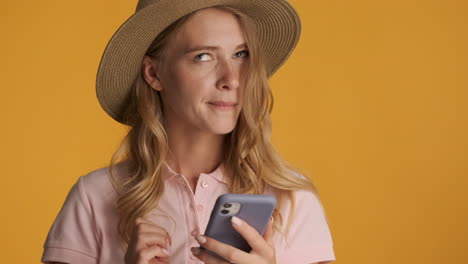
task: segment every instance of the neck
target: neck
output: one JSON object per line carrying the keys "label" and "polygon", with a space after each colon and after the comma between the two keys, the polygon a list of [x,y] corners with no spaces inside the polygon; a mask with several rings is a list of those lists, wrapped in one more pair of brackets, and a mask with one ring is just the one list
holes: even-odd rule
{"label": "neck", "polygon": [[223,143],[225,135],[218,135],[199,130],[192,127],[188,128],[172,126],[167,123],[166,130],[168,136],[169,152],[165,162],[176,172],[184,176],[190,182],[196,182],[201,173],[211,173],[219,166],[222,161]]}

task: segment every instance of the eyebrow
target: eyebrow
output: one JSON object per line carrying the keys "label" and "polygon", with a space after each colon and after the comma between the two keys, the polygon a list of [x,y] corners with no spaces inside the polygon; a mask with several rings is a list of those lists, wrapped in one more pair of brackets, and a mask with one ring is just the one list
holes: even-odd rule
{"label": "eyebrow", "polygon": [[[197,51],[206,50],[210,50],[210,51],[214,50],[218,50],[220,48],[216,46],[196,46],[194,47],[188,48],[184,53],[186,54],[191,53]],[[243,44],[239,44],[235,49],[246,48],[248,48],[247,47],[246,43],[241,43]]]}

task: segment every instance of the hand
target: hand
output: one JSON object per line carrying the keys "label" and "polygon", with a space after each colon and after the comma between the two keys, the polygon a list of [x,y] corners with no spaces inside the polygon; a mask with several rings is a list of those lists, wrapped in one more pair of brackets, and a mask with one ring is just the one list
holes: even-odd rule
{"label": "hand", "polygon": [[276,263],[275,249],[272,240],[272,218],[269,222],[263,237],[252,227],[240,218],[234,217],[232,219],[232,225],[235,230],[241,234],[251,247],[252,249],[250,253],[245,252],[236,248],[211,238],[199,235],[196,240],[207,249],[214,252],[230,262],[221,259],[211,255],[205,251],[198,248],[192,248],[192,253],[203,262],[209,264],[224,264],[228,263],[245,264],[272,264]]}
{"label": "hand", "polygon": [[169,263],[169,253],[168,251],[169,247],[172,243],[171,238],[165,229],[149,221],[142,218],[137,218],[134,225],[127,250],[124,259],[126,264],[158,264]]}

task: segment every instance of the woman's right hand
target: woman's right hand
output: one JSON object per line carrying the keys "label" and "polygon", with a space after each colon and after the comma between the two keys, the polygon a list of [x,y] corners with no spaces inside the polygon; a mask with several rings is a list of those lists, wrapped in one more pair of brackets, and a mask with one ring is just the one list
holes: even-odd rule
{"label": "woman's right hand", "polygon": [[134,225],[124,260],[126,264],[156,264],[169,263],[169,248],[172,243],[171,237],[165,229],[149,221],[142,218],[137,218]]}

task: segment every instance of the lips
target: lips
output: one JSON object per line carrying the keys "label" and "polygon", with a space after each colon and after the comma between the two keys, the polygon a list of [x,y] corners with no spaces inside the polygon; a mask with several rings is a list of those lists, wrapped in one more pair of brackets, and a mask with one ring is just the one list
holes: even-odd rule
{"label": "lips", "polygon": [[226,107],[238,105],[237,104],[236,102],[222,101],[214,101],[212,102],[207,102],[210,104],[217,106],[221,106]]}
{"label": "lips", "polygon": [[228,101],[211,101],[213,102],[208,102],[208,105],[213,109],[217,111],[226,112],[231,112],[235,110],[236,108],[237,103],[236,102]]}

